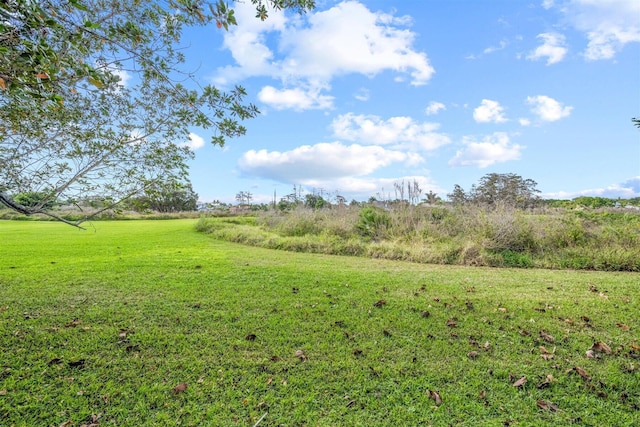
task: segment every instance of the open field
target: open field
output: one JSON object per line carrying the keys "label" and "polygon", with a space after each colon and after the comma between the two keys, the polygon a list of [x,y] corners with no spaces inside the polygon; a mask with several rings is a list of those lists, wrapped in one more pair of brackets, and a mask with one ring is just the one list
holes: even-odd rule
{"label": "open field", "polygon": [[570,425],[640,426],[640,274],[435,266],[392,261],[276,251],[218,241],[195,231],[195,220],[96,222],[85,232],[58,223],[0,221],[0,426],[252,426],[260,420],[259,426]]}

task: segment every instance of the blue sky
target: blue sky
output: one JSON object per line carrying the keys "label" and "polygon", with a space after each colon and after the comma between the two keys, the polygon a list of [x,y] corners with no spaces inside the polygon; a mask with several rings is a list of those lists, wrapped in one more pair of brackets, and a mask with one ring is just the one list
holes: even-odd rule
{"label": "blue sky", "polygon": [[256,19],[252,4],[235,3],[238,25],[225,32],[212,26],[186,33],[188,68],[196,69],[197,79],[226,89],[238,83],[249,91],[248,101],[257,104],[262,115],[246,122],[247,136],[228,141],[224,149],[210,145],[210,132],[194,128],[191,142],[195,155],[189,176],[201,200],[233,202],[238,191],[251,191],[255,202],[268,202],[292,192],[293,185],[301,185],[306,190],[360,200],[392,194],[395,183],[417,180],[424,193],[432,190],[444,197],[456,183],[467,189],[486,173],[515,173],[535,180],[545,197],[570,198],[585,195],[628,198],[640,196],[640,132],[629,119],[640,116],[640,3],[635,0],[428,1],[424,0],[319,1],[315,10],[303,16],[273,12],[265,22]]}

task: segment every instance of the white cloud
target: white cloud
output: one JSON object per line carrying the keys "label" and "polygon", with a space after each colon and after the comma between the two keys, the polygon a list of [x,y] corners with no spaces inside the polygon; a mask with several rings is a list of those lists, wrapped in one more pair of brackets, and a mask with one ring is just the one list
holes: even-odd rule
{"label": "white cloud", "polygon": [[[235,6],[238,24],[225,33],[224,47],[230,51],[237,65],[219,68],[213,82],[218,85],[226,86],[253,76],[266,76],[281,80],[286,87],[283,91],[290,91],[302,84],[327,87],[334,77],[347,74],[362,74],[372,77],[384,71],[390,70],[409,80],[411,85],[425,85],[435,72],[425,53],[412,49],[417,34],[406,28],[411,22],[410,17],[400,17],[380,12],[373,12],[357,1],[344,1],[327,10],[309,13],[303,16],[286,17],[280,12],[271,14],[268,20],[261,22],[253,17],[255,10],[250,2],[237,2]],[[277,42],[277,51],[270,46]]]}
{"label": "white cloud", "polygon": [[476,166],[479,168],[485,168],[495,163],[502,163],[513,160],[518,160],[524,147],[516,144],[511,144],[509,137],[506,133],[500,132],[485,136],[480,142],[473,137],[467,136],[463,137],[463,142],[465,148],[457,151],[455,156],[449,162],[449,166]]}
{"label": "white cloud", "polygon": [[368,101],[370,97],[370,92],[369,90],[365,88],[362,88],[358,90],[358,91],[354,96],[357,100],[362,101]]}
{"label": "white cloud", "polygon": [[554,0],[543,0],[542,3],[542,7],[545,9],[549,9],[554,6]]}
{"label": "white cloud", "polygon": [[446,105],[440,102],[432,101],[427,107],[425,110],[425,114],[428,115],[433,115],[437,114],[441,111],[442,111],[446,110]]}
{"label": "white cloud", "polygon": [[479,123],[487,123],[491,122],[496,123],[502,123],[508,121],[504,116],[504,108],[496,101],[485,99],[483,99],[480,106],[475,109],[473,115],[475,121]]}
{"label": "white cloud", "polygon": [[239,170],[246,174],[288,183],[307,183],[316,180],[331,180],[343,177],[350,177],[367,175],[380,168],[388,166],[394,163],[404,163],[413,165],[424,160],[420,156],[413,154],[383,148],[378,146],[346,145],[338,142],[301,146],[286,152],[259,150],[250,150],[244,153],[239,161]]}
{"label": "white cloud", "polygon": [[435,132],[440,126],[436,123],[417,123],[410,117],[399,116],[390,118],[386,120],[374,115],[356,115],[352,113],[348,113],[339,116],[332,121],[331,128],[335,136],[343,140],[360,142],[365,144],[390,145],[395,148],[401,148],[419,151],[431,151],[450,142],[449,136]]}
{"label": "white cloud", "polygon": [[498,46],[492,46],[488,47],[483,50],[483,54],[490,54],[504,49],[508,46],[509,42],[505,40],[501,40]]}
{"label": "white cloud", "polygon": [[258,94],[258,99],[262,102],[278,110],[291,109],[298,111],[313,109],[329,109],[333,107],[333,103],[334,97],[321,94],[322,87],[312,87],[306,90],[301,87],[290,89],[284,89],[280,90],[270,86],[264,86]]}
{"label": "white cloud", "polygon": [[543,58],[547,58],[547,65],[557,63],[563,60],[568,50],[566,46],[566,40],[564,35],[556,33],[541,33],[536,37],[543,40],[543,44],[539,46],[528,55],[526,59],[533,60],[538,60]]}
{"label": "white cloud", "polygon": [[585,59],[593,61],[613,58],[627,43],[640,42],[640,3],[636,0],[569,0],[556,5],[564,13],[569,23],[575,28],[585,34],[588,40],[588,44],[584,52]]}
{"label": "white cloud", "polygon": [[183,143],[183,145],[188,147],[193,151],[203,147],[205,143],[204,139],[200,136],[194,133],[189,133],[188,137],[190,141]]}
{"label": "white cloud", "polygon": [[626,199],[631,198],[640,197],[640,176],[637,176],[622,183],[608,186],[604,188],[590,189],[573,192],[564,191],[549,193],[545,193],[541,196],[545,198],[562,199],[572,199],[576,197],[585,196],[597,197],[618,198]]}
{"label": "white cloud", "polygon": [[553,122],[569,116],[573,108],[572,106],[564,106],[559,102],[552,98],[542,95],[536,96],[528,96],[526,102],[532,106],[531,111],[539,117],[541,121]]}
{"label": "white cloud", "polygon": [[525,118],[520,118],[518,121],[521,126],[529,126],[531,125],[531,121],[529,119]]}

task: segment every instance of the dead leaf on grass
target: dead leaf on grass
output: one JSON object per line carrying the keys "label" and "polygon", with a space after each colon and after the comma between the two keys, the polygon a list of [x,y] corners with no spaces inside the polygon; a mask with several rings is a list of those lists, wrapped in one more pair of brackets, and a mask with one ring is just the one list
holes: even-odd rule
{"label": "dead leaf on grass", "polygon": [[587,380],[591,380],[591,377],[583,368],[576,366],[569,371],[570,372],[575,372],[581,376],[583,378]]}
{"label": "dead leaf on grass", "polygon": [[188,384],[186,383],[181,383],[177,385],[172,389],[172,394],[176,395],[181,393],[187,390],[188,386]]}
{"label": "dead leaf on grass", "polygon": [[387,304],[386,300],[382,299],[380,300],[379,300],[373,304],[374,306],[379,308]]}
{"label": "dead leaf on grass", "polygon": [[540,333],[540,337],[546,341],[550,343],[554,343],[555,341],[554,337],[544,331],[541,331]]}
{"label": "dead leaf on grass", "polygon": [[430,316],[430,312],[425,310],[426,311],[423,311],[421,312],[421,316],[425,318]]}
{"label": "dead leaf on grass", "polygon": [[3,396],[7,394],[7,390],[6,389],[2,389],[1,391],[0,389],[0,396]]}
{"label": "dead leaf on grass", "polygon": [[600,297],[604,299],[608,299],[608,296],[606,295],[602,292],[599,293],[599,297]]}
{"label": "dead leaf on grass", "polygon": [[248,334],[245,338],[245,340],[252,341],[254,341],[256,339],[256,335],[251,333],[252,334]]}
{"label": "dead leaf on grass", "polygon": [[457,319],[453,318],[452,319],[448,319],[446,323],[446,326],[451,327],[456,327],[457,325]]}
{"label": "dead leaf on grass", "polygon": [[628,325],[620,323],[616,323],[616,326],[622,330],[625,331],[629,331],[630,329],[630,327]]}
{"label": "dead leaf on grass", "polygon": [[483,400],[486,399],[486,394],[487,394],[486,390],[483,390],[479,393],[478,398]]}
{"label": "dead leaf on grass", "polygon": [[489,341],[486,341],[483,346],[483,348],[486,350],[484,351],[489,351],[490,349],[490,345]]}
{"label": "dead leaf on grass", "polygon": [[552,411],[554,412],[559,411],[559,407],[553,403],[549,401],[542,400],[538,400],[536,403],[539,408],[543,410]]}
{"label": "dead leaf on grass", "polygon": [[468,358],[473,359],[478,357],[479,353],[476,351],[472,351],[467,354],[467,356]]}
{"label": "dead leaf on grass", "polygon": [[71,421],[67,421],[59,425],[59,427],[68,427],[72,426],[73,423]]}
{"label": "dead leaf on grass", "polygon": [[612,354],[612,351],[610,347],[605,343],[600,341],[601,342],[597,342],[592,345],[591,350],[598,352],[609,354]]}
{"label": "dead leaf on grass", "polygon": [[66,328],[70,328],[78,326],[82,322],[80,319],[76,318],[69,323],[65,325]]}
{"label": "dead leaf on grass", "polygon": [[308,360],[308,358],[304,352],[303,350],[296,350],[294,355],[300,359],[300,361],[304,361]]}
{"label": "dead leaf on grass", "polygon": [[513,386],[514,387],[519,388],[523,386],[527,381],[527,380],[526,376],[523,376],[512,384]]}
{"label": "dead leaf on grass", "polygon": [[499,307],[498,310],[504,313],[508,312],[507,311],[507,309],[503,307]]}
{"label": "dead leaf on grass", "polygon": [[437,391],[427,390],[427,395],[428,393],[429,398],[435,402],[436,406],[439,406],[443,403],[440,395]]}
{"label": "dead leaf on grass", "polygon": [[589,290],[594,293],[599,292],[595,285],[591,284],[589,284]]}
{"label": "dead leaf on grass", "polygon": [[555,381],[554,377],[550,374],[546,376],[545,380],[544,380],[540,383],[537,386],[538,389],[542,389],[547,387],[554,381]]}

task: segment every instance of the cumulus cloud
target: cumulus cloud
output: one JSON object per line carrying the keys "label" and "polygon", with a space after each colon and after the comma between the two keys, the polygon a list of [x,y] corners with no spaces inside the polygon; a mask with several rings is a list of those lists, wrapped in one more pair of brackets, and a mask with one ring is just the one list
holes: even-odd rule
{"label": "cumulus cloud", "polygon": [[481,123],[487,123],[491,122],[496,123],[502,123],[507,121],[504,115],[504,109],[498,102],[493,100],[483,99],[480,106],[474,109],[473,117],[476,122]]}
{"label": "cumulus cloud", "polygon": [[204,139],[200,136],[194,133],[189,133],[188,137],[190,141],[183,143],[183,145],[188,147],[193,151],[203,147],[205,143]]}
{"label": "cumulus cloud", "polygon": [[433,115],[437,114],[441,111],[442,111],[446,110],[446,105],[440,102],[432,101],[427,107],[425,110],[425,114],[428,115]]}
{"label": "cumulus cloud", "polygon": [[435,132],[440,126],[436,123],[417,123],[411,117],[399,116],[390,118],[386,120],[374,115],[356,115],[352,113],[347,113],[334,119],[331,126],[334,136],[340,139],[350,141],[357,141],[365,144],[390,145],[397,149],[401,148],[419,151],[431,151],[450,142],[450,138],[446,135]]}
{"label": "cumulus cloud", "polygon": [[547,59],[547,65],[557,63],[563,60],[568,50],[566,46],[566,40],[564,35],[557,33],[541,33],[536,37],[543,40],[543,44],[539,46],[528,55],[526,59],[533,60],[537,60],[545,58]]}
{"label": "cumulus cloud", "polygon": [[[374,76],[384,71],[390,70],[409,80],[411,85],[425,85],[435,72],[426,54],[412,48],[417,34],[408,29],[412,19],[379,12],[373,12],[357,1],[350,0],[342,2],[324,11],[311,12],[303,16],[285,17],[284,13],[274,11],[270,18],[262,22],[254,18],[255,8],[248,2],[235,4],[238,24],[225,33],[224,47],[230,51],[235,61],[235,65],[219,68],[212,82],[223,86],[232,84],[253,76],[268,76],[282,81],[285,88],[280,92],[295,91],[298,86],[312,83],[327,87],[334,77],[347,74],[359,74]],[[329,102],[313,104],[329,108]],[[277,50],[271,49],[274,42],[279,46]],[[285,109],[286,103],[279,105]],[[294,108],[300,104],[293,103]]]}
{"label": "cumulus cloud", "polygon": [[338,142],[301,146],[289,151],[250,150],[244,153],[239,161],[239,170],[245,174],[287,183],[306,183],[316,180],[328,180],[343,177],[351,177],[368,175],[380,168],[396,163],[406,163],[412,165],[424,161],[419,155],[393,150],[388,150],[379,146],[345,145]]}
{"label": "cumulus cloud", "polygon": [[291,109],[298,111],[314,109],[328,109],[333,107],[333,103],[334,97],[321,94],[322,87],[312,87],[307,89],[300,87],[289,89],[278,89],[271,86],[264,86],[258,94],[258,99],[262,102],[278,110]]}
{"label": "cumulus cloud", "polygon": [[627,199],[631,198],[640,197],[640,176],[637,176],[622,183],[610,185],[604,188],[589,189],[573,192],[563,191],[543,194],[543,198],[564,199],[571,199],[582,196],[603,197],[616,199],[617,198]]}
{"label": "cumulus cloud", "polygon": [[541,121],[551,122],[559,120],[570,115],[573,108],[572,106],[564,106],[556,100],[550,97],[542,95],[530,96],[526,98],[526,103],[532,106],[531,111],[538,116]]}
{"label": "cumulus cloud", "polygon": [[564,13],[568,22],[579,31],[583,32],[587,38],[588,44],[583,54],[586,59],[593,61],[613,58],[627,43],[640,42],[640,3],[636,0],[569,0],[562,2],[549,2],[549,7],[557,6],[560,11]]}
{"label": "cumulus cloud", "polygon": [[496,132],[492,134],[485,136],[482,140],[478,140],[470,136],[463,137],[463,141],[464,148],[457,151],[455,156],[449,162],[449,166],[475,166],[479,168],[485,168],[495,163],[502,163],[513,160],[518,160],[524,147],[516,144],[512,144],[507,134],[502,132]]}

